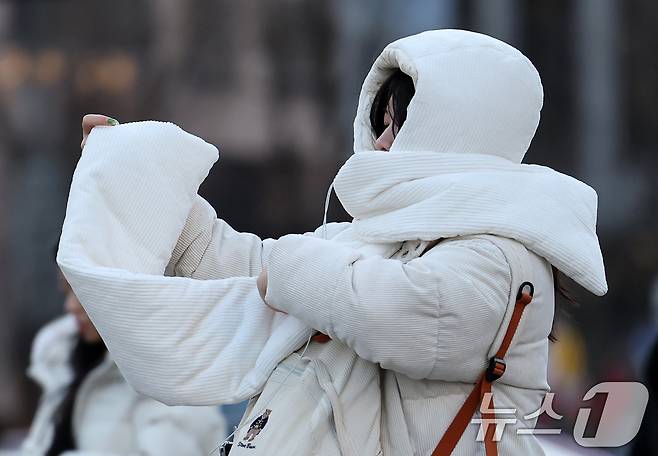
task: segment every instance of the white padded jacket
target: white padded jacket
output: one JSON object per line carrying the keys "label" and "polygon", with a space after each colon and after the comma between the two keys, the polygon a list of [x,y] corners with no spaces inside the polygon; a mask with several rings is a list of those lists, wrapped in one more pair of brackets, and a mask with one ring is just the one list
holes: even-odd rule
{"label": "white padded jacket", "polygon": [[[494,386],[497,407],[516,408],[516,424],[507,427],[499,446],[501,455],[542,454],[534,436],[516,434],[518,428],[533,426],[536,418],[523,418],[537,410],[546,391],[547,350],[554,303],[551,264],[594,293],[603,295],[607,288],[596,230],[596,193],[581,182],[542,166],[519,164],[537,128],[543,97],[539,76],[530,62],[513,47],[482,34],[442,29],[404,38],[386,47],[365,79],[355,122],[355,152],[333,180],[337,195],[354,220],[345,224],[329,224],[309,234],[263,240],[252,234],[235,232],[196,192],[218,154],[215,148],[167,123],[141,122],[93,130],[74,176],[57,261],[105,340],[123,374],[137,390],[170,404],[214,404],[256,397],[233,450],[238,454],[309,454],[293,450],[294,439],[316,442],[315,454],[429,455],[500,343],[519,283],[531,280],[536,291],[507,356],[507,372]],[[376,88],[395,67],[412,76],[416,89],[405,123],[388,153],[375,152],[367,116]],[[321,394],[314,409],[293,396],[264,415],[257,401],[294,376],[298,352],[315,329],[330,335],[331,343],[310,342],[303,363],[315,363],[310,392]],[[472,424],[459,442],[454,454],[481,454],[484,450]],[[289,314],[274,312],[260,301],[254,279],[265,265],[269,273],[267,302]],[[322,435],[312,425],[329,421],[333,413],[334,427]],[[297,405],[310,414],[295,414]],[[439,242],[421,256],[432,240]]]}

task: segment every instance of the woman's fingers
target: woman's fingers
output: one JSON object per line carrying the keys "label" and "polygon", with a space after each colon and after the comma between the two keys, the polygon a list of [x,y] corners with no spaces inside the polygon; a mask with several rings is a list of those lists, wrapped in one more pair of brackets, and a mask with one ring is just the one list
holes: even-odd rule
{"label": "woman's fingers", "polygon": [[83,116],[82,123],[82,137],[81,148],[84,148],[87,138],[92,129],[96,126],[111,126],[118,125],[118,121],[108,116],[100,114],[88,114]]}

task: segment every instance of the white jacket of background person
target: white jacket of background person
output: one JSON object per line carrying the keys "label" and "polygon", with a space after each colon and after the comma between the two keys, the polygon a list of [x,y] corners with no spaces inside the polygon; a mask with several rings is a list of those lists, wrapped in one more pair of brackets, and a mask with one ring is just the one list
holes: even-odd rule
{"label": "white jacket of background person", "polygon": [[[171,404],[213,404],[253,398],[231,454],[298,454],[429,455],[501,342],[519,284],[531,280],[536,290],[507,355],[507,372],[492,386],[497,407],[516,408],[515,423],[507,425],[498,449],[501,455],[542,454],[536,438],[515,431],[534,426],[547,386],[548,337],[553,319],[554,297],[551,264],[595,294],[605,294],[607,287],[596,231],[596,193],[583,183],[543,166],[520,164],[539,122],[543,94],[538,72],[519,51],[493,38],[466,31],[440,29],[401,39],[384,48],[364,82],[355,121],[355,152],[332,182],[340,201],[354,218],[351,223],[328,224],[308,234],[263,240],[252,234],[235,232],[196,192],[217,157],[216,149],[170,124],[143,122],[93,129],[74,175],[58,256],[60,267],[104,339],[125,376],[137,390]],[[374,140],[367,116],[378,86],[395,67],[412,76],[416,90],[405,121],[389,152],[373,151]],[[471,424],[457,446],[454,454],[484,454],[482,442],[475,441],[479,426]],[[260,301],[254,279],[265,265],[270,273],[266,301],[289,314],[273,312]],[[311,342],[301,359],[301,346],[316,329],[332,337],[331,343]],[[311,444],[318,438],[308,454],[294,450],[297,443]],[[259,416],[260,433],[248,432]]]}
{"label": "white jacket of background person", "polygon": [[[72,419],[72,430],[78,449],[63,454],[73,456],[139,456],[192,455],[205,456],[215,447],[216,441],[225,430],[225,424],[222,416],[215,407],[169,407],[155,400],[135,392],[123,378],[110,356],[106,355],[101,363],[89,372],[80,387],[76,397]],[[67,315],[59,318],[42,328],[37,335],[33,344],[28,374],[42,389],[42,395],[28,435],[21,448],[23,456],[43,456],[51,444],[54,428],[53,416],[65,394],[69,383],[73,378],[68,358],[74,346],[78,330],[73,315]]]}

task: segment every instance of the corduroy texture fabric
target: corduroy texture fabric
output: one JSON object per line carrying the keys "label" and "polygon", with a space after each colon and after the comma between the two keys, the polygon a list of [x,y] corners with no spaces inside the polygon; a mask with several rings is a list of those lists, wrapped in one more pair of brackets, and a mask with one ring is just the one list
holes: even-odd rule
{"label": "corduroy texture fabric", "polygon": [[492,234],[517,240],[544,258],[578,283],[597,295],[605,295],[607,288],[603,260],[596,232],[597,194],[591,187],[571,177],[542,166],[515,163],[490,155],[408,151],[383,153],[377,151],[354,154],[339,171],[334,182],[336,193],[344,207],[354,218],[352,226],[360,238],[373,242],[393,242],[414,239],[429,240],[474,234]]}
{"label": "corduroy texture fabric", "polygon": [[[342,401],[366,386],[377,385],[371,361],[378,361],[415,377],[442,378],[424,386],[440,396],[450,381],[468,381],[486,361],[485,355],[499,326],[490,322],[502,319],[510,286],[506,260],[487,240],[454,239],[418,259],[419,249],[401,250],[399,243],[369,244],[355,236],[350,224],[330,225],[326,232],[345,247],[337,249],[311,236],[292,236],[277,242],[267,257],[251,235],[236,233],[197,198],[163,201],[160,185],[184,195],[192,194],[214,157],[201,142],[176,151],[181,138],[172,141],[168,134],[187,135],[164,124],[146,122],[99,130],[91,135],[75,175],[58,257],[59,264],[102,335],[126,378],[137,390],[170,404],[208,404],[236,401],[259,393],[281,360],[300,347],[310,332],[307,325],[294,317],[273,312],[260,302],[253,277],[215,278],[217,274],[248,274],[261,270],[255,266],[264,258],[272,266],[271,296],[286,296],[290,287],[305,295],[334,286],[336,300],[331,318],[342,326],[326,330],[339,336],[352,346],[342,346],[342,367],[335,372],[335,360],[327,364]],[[161,277],[165,267],[154,255],[178,237],[179,219],[167,215],[193,210],[186,220],[196,229],[184,229],[174,250],[183,252],[174,268],[210,280],[196,280],[180,277]],[[434,414],[442,407],[422,412],[405,401],[402,411],[417,449],[430,446],[436,437],[433,432],[426,433],[418,420],[426,413],[434,422],[443,423],[451,416]],[[357,442],[364,445],[380,441],[373,433],[355,432],[363,415],[376,417],[377,402],[370,403],[376,409],[358,410],[359,401],[343,402],[344,421]],[[532,387],[532,403],[546,383],[541,367],[546,361],[532,350],[523,365],[537,377],[509,377]],[[530,326],[525,332],[533,342],[544,338],[551,318],[544,318],[541,324]],[[160,174],[180,173],[179,154],[186,153],[188,175],[181,179],[163,179]],[[351,294],[350,270],[343,267],[358,259],[358,294]],[[297,305],[302,317],[321,314],[313,309],[300,311],[309,301],[302,299]],[[152,205],[157,211],[126,211],[121,207],[146,207]],[[144,256],[137,265],[130,258],[134,253],[127,245]],[[404,262],[386,259],[397,250]],[[233,264],[222,272],[211,268],[219,264]],[[324,261],[334,265],[331,275],[322,266]],[[419,394],[408,382],[401,390]],[[96,235],[100,253],[87,236]],[[312,253],[316,245],[315,240],[325,253]],[[544,299],[545,308],[550,310],[552,301]],[[140,192],[124,191],[139,185]],[[282,254],[288,247],[297,254]],[[370,281],[378,270],[378,282]],[[478,444],[469,440],[468,449]],[[550,284],[550,272],[543,282]],[[440,346],[432,343],[440,336]]]}
{"label": "corduroy texture fabric", "polygon": [[[73,178],[57,259],[59,266],[103,338],[124,376],[136,390],[169,404],[198,405],[237,402],[257,393],[279,361],[299,347],[312,331],[295,318],[276,313],[263,305],[252,277],[199,281],[187,278],[163,276],[195,200],[198,188],[218,154],[216,148],[172,124],[148,121],[92,130]],[[260,271],[260,245],[255,251],[258,266]],[[249,321],[240,332],[232,330]],[[198,241],[200,233],[187,237]],[[239,269],[236,257],[233,271]]]}
{"label": "corduroy texture fabric", "polygon": [[[521,52],[506,43],[483,34],[462,30],[446,29],[429,31],[400,39],[386,46],[374,63],[363,83],[354,124],[354,154],[341,168],[332,184],[339,199],[353,219],[353,228],[361,239],[373,243],[418,239],[427,241],[469,234],[492,234],[512,238],[548,260],[560,270],[593,293],[603,295],[607,290],[603,260],[596,232],[597,194],[592,188],[573,178],[543,166],[521,164],[539,123],[543,99],[543,88],[537,70]],[[414,80],[415,92],[407,111],[407,117],[388,153],[373,150],[375,139],[369,116],[375,94],[386,77],[398,67]]]}
{"label": "corduroy texture fabric", "polygon": [[400,39],[388,45],[375,61],[363,84],[354,125],[354,151],[373,150],[375,140],[369,120],[369,114],[374,96],[381,84],[392,71],[399,68],[413,79],[416,92],[407,110],[407,118],[391,147],[391,151],[424,151],[485,154],[494,155],[519,163],[525,154],[537,128],[543,103],[543,90],[538,72],[527,58],[515,48],[490,36],[463,30],[446,29],[428,31]]}
{"label": "corduroy texture fabric", "polygon": [[[354,349],[359,357],[373,361],[382,366],[382,442],[385,454],[430,454],[441,435],[500,344],[503,333],[499,329],[509,320],[515,299],[512,285],[529,279],[537,286],[532,311],[524,316],[507,357],[508,370],[493,388],[502,405],[516,409],[515,422],[507,427],[500,454],[542,454],[538,443],[532,435],[518,436],[515,430],[534,427],[535,420],[523,418],[539,408],[543,394],[550,389],[547,383],[548,336],[553,316],[553,288],[550,264],[514,240],[491,235],[461,236],[443,241],[423,256],[401,261],[404,249],[390,259],[376,255],[365,257],[356,249],[343,246],[353,241],[354,230],[343,230],[329,242],[309,236],[289,235],[280,238],[272,249],[268,262],[270,274],[267,298],[269,302]],[[481,443],[476,440],[477,426],[470,426],[454,454],[479,454]],[[343,378],[339,371],[335,378]]]}
{"label": "corduroy texture fabric", "polygon": [[[553,308],[552,278],[549,263],[514,240],[505,240],[499,234],[519,228],[496,225],[495,206],[509,217],[524,213],[507,193],[513,184],[493,185],[504,174],[486,175],[492,160],[518,167],[536,128],[542,103],[541,84],[533,67],[518,51],[494,39],[470,32],[450,30],[429,32],[397,41],[383,52],[364,83],[355,124],[355,155],[336,179],[338,195],[355,217],[351,225],[327,228],[329,242],[308,236],[287,236],[278,241],[262,241],[253,235],[235,232],[194,194],[216,157],[212,147],[169,125],[138,123],[92,132],[73,180],[58,261],[130,383],[139,390],[171,404],[204,404],[238,400],[260,392],[279,363],[302,345],[314,324],[345,344],[344,358],[383,364],[382,437],[385,454],[428,454],[457,410],[492,349],[508,307],[513,279],[522,267],[507,258],[510,249],[529,257],[537,291],[532,310],[519,328],[519,342],[509,349],[513,362],[500,386],[504,398],[496,404],[513,405],[528,414],[538,407],[546,385],[547,339]],[[351,172],[354,163],[367,164],[374,144],[366,114],[377,86],[396,65],[411,74],[418,90],[391,151],[372,160],[373,168]],[[473,191],[488,189],[489,212],[460,224],[442,226],[454,235],[418,258],[425,236],[436,234],[418,216],[426,214],[431,222],[464,204],[474,215],[482,204]],[[596,211],[595,197],[580,185],[565,185],[559,189],[578,193],[557,201],[584,205],[585,221],[568,220],[591,246]],[[276,314],[260,302],[253,275],[270,264],[269,299],[291,315]],[[600,293],[605,290],[593,252],[589,252],[581,281]],[[535,439],[529,436],[506,441],[507,454],[540,454]],[[475,432],[465,435],[456,453],[476,454]],[[450,154],[469,154],[476,166],[448,163]],[[334,382],[359,377],[359,372],[333,372],[328,364]],[[436,176],[423,175],[421,156],[429,159]],[[432,206],[441,194],[441,184],[459,191],[445,193],[450,199]],[[547,210],[552,217],[553,200],[532,197]],[[497,230],[466,236],[476,224]],[[345,421],[358,420],[358,409],[346,410]],[[543,244],[529,233],[529,249]],[[161,276],[163,272],[206,279]],[[408,154],[410,163],[392,167]],[[493,231],[501,242],[485,239]],[[345,382],[352,392],[362,385]],[[466,185],[483,174],[484,181]],[[564,252],[552,255],[568,261]],[[529,193],[547,190],[540,185]]]}

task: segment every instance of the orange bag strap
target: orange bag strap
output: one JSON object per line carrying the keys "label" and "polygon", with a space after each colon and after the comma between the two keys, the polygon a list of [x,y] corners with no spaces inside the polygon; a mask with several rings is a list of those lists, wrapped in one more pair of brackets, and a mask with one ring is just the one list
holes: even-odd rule
{"label": "orange bag strap", "polygon": [[[506,366],[504,358],[516,331],[526,306],[531,302],[534,294],[534,285],[530,282],[524,282],[520,285],[516,298],[515,307],[502,342],[495,356],[491,358],[488,366],[449,426],[431,456],[449,456],[456,446],[486,394],[491,392],[491,385],[504,374]],[[497,445],[494,439],[495,425],[487,425],[484,439],[486,456],[497,456]],[[482,412],[483,420],[490,420],[495,419],[495,411]],[[494,410],[493,394],[491,395],[489,410]],[[530,291],[524,291],[527,286]]]}

